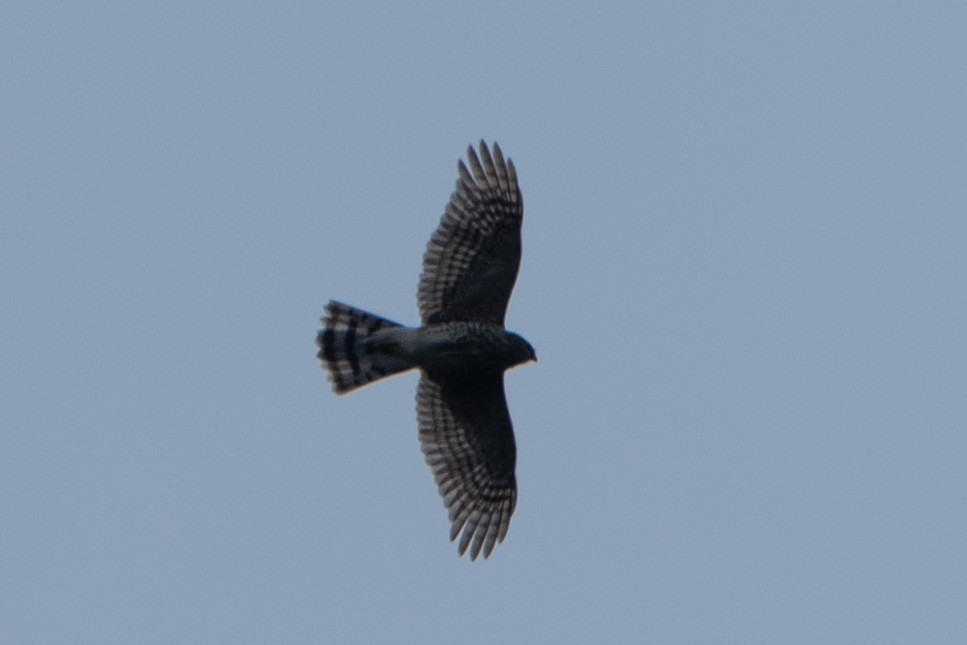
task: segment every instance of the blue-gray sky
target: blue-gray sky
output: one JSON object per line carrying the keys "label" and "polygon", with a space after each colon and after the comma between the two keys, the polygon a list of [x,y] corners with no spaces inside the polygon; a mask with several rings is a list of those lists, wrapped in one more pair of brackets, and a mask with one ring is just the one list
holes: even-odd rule
{"label": "blue-gray sky", "polygon": [[[0,20],[0,641],[13,644],[206,643],[961,643],[967,636],[967,78],[967,9],[962,2],[498,3],[4,3]],[[481,138],[498,141],[517,166],[525,200],[524,257],[507,324],[535,344],[540,361],[508,373],[507,390],[518,439],[519,504],[507,538],[488,561],[468,562],[447,540],[448,520],[418,446],[412,373],[336,398],[315,357],[314,337],[325,301],[334,297],[411,324],[417,320],[415,292],[423,250],[453,187],[456,160]]]}

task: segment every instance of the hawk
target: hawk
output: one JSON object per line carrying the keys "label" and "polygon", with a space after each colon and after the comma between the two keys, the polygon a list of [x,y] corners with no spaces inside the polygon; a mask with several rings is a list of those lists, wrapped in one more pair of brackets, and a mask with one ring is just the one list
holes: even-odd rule
{"label": "hawk", "polygon": [[450,541],[460,536],[458,551],[462,556],[469,547],[472,561],[482,552],[485,559],[505,537],[516,504],[516,447],[503,384],[503,371],[536,358],[533,347],[520,336],[504,329],[505,313],[520,265],[523,206],[515,168],[495,143],[491,152],[482,140],[477,154],[471,145],[468,150],[468,164],[458,162],[458,181],[440,223],[427,245],[417,291],[422,326],[410,328],[337,301],[329,301],[318,338],[318,357],[328,370],[334,391],[340,395],[384,377],[419,367],[421,374],[416,396],[420,444],[451,519]]}

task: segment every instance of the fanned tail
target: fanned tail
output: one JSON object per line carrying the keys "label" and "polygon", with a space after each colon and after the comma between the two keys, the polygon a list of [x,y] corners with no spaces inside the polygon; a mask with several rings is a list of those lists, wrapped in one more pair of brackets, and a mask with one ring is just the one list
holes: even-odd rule
{"label": "fanned tail", "polygon": [[412,362],[393,350],[399,347],[393,335],[385,332],[402,326],[379,316],[336,301],[330,301],[326,307],[326,316],[322,320],[324,327],[317,335],[318,357],[327,368],[335,393],[342,394],[386,376],[413,368]]}

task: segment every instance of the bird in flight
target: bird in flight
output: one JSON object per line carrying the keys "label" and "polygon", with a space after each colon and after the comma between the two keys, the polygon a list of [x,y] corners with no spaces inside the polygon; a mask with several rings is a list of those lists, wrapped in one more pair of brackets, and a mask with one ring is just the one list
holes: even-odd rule
{"label": "bird in flight", "polygon": [[471,561],[482,553],[485,559],[506,535],[516,502],[516,447],[503,384],[503,371],[536,358],[533,347],[522,337],[504,329],[504,317],[520,264],[523,206],[514,163],[506,160],[496,142],[491,149],[481,140],[478,154],[469,146],[466,165],[458,161],[459,177],[443,216],[426,249],[417,293],[422,326],[408,327],[334,300],[329,302],[317,337],[318,357],[328,370],[334,391],[340,395],[384,377],[416,368],[421,372],[417,393],[417,410],[420,444],[449,514],[451,542],[460,536],[458,550],[462,556],[469,547]]}

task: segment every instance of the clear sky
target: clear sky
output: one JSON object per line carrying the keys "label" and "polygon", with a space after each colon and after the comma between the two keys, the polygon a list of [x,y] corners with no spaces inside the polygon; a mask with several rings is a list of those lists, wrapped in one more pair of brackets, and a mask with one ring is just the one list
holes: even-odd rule
{"label": "clear sky", "polygon": [[[963,2],[518,2],[3,3],[0,17],[0,644],[253,643],[964,643],[967,636],[967,7]],[[417,443],[413,373],[337,398],[316,359],[314,340],[326,300],[336,298],[410,324],[417,321],[415,290],[423,251],[454,185],[457,159],[478,139],[496,140],[517,165],[525,202],[523,263],[506,322],[534,344],[540,361],[507,373],[507,391],[518,440],[519,504],[507,538],[487,561],[458,558],[443,507]]]}

